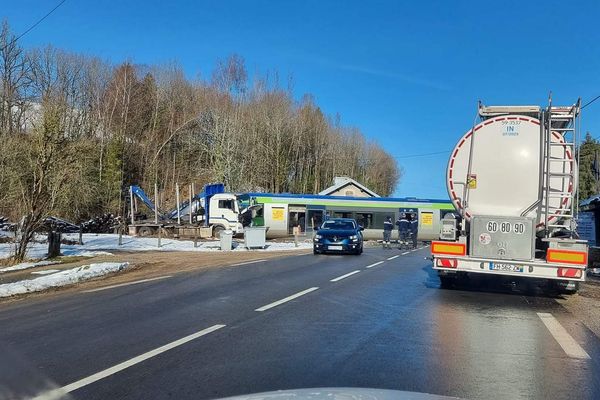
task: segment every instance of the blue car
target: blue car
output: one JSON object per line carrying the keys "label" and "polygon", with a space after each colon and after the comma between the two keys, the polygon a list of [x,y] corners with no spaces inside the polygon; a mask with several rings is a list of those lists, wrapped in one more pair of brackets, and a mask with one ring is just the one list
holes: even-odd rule
{"label": "blue car", "polygon": [[327,252],[336,253],[348,253],[358,255],[362,254],[363,250],[363,238],[362,231],[364,228],[358,225],[354,219],[344,218],[333,218],[325,221],[317,231],[313,243],[313,254],[319,254]]}

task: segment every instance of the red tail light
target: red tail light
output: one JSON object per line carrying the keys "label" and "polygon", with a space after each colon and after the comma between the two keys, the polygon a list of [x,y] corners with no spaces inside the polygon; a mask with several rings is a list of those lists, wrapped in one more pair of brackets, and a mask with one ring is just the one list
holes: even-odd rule
{"label": "red tail light", "polygon": [[582,270],[581,269],[569,268],[558,268],[557,272],[557,276],[559,277],[574,278],[581,278],[582,274]]}
{"label": "red tail light", "polygon": [[449,268],[457,268],[457,260],[455,259],[448,259],[438,258],[437,261],[437,265],[438,267]]}

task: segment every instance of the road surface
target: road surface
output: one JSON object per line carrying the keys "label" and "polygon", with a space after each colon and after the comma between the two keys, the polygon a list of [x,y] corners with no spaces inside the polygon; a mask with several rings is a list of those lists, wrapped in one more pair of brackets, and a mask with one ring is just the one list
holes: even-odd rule
{"label": "road surface", "polygon": [[322,387],[360,387],[405,390],[474,399],[600,399],[600,339],[553,299],[538,295],[527,295],[505,287],[487,287],[485,291],[474,290],[475,285],[449,290],[442,290],[428,260],[428,247],[411,252],[370,248],[361,256],[300,255],[196,272],[188,272],[150,281],[89,292],[72,292],[0,304],[0,398],[19,398],[36,395],[48,399],[64,391],[76,399],[207,399],[279,389]]}

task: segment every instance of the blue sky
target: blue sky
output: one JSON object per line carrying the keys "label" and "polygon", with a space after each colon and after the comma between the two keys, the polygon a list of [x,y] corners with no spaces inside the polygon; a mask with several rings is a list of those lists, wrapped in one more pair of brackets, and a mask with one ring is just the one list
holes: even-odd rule
{"label": "blue sky", "polygon": [[[128,59],[141,64],[163,63],[175,60],[181,63],[190,76],[208,76],[216,60],[236,52],[244,57],[251,73],[277,70],[281,76],[292,76],[297,99],[308,92],[313,94],[318,104],[329,114],[339,113],[345,124],[357,126],[369,137],[376,140],[395,156],[405,173],[394,195],[436,198],[447,198],[444,178],[448,154],[409,158],[403,156],[450,150],[461,135],[472,125],[478,99],[487,104],[546,104],[548,92],[553,90],[555,103],[571,104],[580,96],[584,102],[600,94],[600,31],[597,26],[600,15],[600,1],[575,2],[389,1],[154,1],[67,0],[58,10],[21,40],[25,47],[49,44],[73,51],[96,55],[117,62]],[[20,0],[1,6],[0,17],[7,18],[15,32],[21,33],[59,1]],[[600,137],[600,100],[583,111],[583,128]]]}

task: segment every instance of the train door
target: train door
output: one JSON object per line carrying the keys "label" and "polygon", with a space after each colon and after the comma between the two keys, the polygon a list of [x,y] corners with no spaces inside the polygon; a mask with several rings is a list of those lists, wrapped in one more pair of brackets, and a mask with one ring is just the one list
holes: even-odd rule
{"label": "train door", "polygon": [[264,226],[268,228],[267,233],[267,238],[284,237],[288,236],[288,206],[284,203],[265,203],[263,216],[264,220]]}
{"label": "train door", "polygon": [[419,221],[418,225],[419,229],[419,240],[433,240],[439,238],[439,230],[440,210],[434,209],[427,209],[423,208],[419,210]]}
{"label": "train door", "polygon": [[325,206],[311,206],[307,206],[306,231],[307,234],[311,235],[318,230],[322,223],[325,218]]}
{"label": "train door", "polygon": [[306,229],[306,206],[293,205],[289,205],[288,210],[288,234],[292,235],[294,227],[299,225],[301,229],[301,233],[304,234]]}

